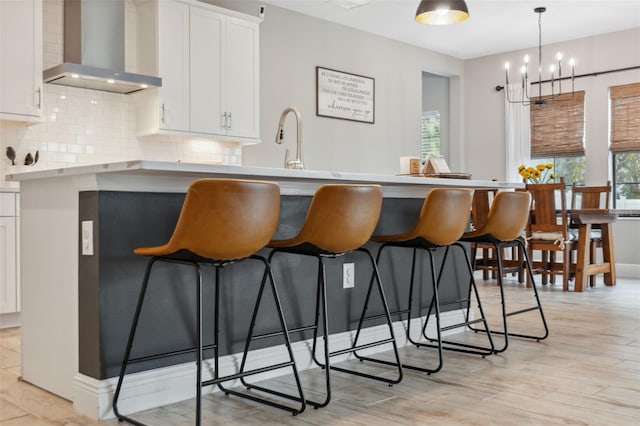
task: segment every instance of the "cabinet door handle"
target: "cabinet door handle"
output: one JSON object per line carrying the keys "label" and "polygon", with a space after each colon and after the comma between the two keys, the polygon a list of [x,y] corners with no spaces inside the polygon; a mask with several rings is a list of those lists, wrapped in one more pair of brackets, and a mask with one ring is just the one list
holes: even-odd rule
{"label": "cabinet door handle", "polygon": [[227,129],[231,129],[232,127],[232,115],[229,111],[228,116],[228,124]]}
{"label": "cabinet door handle", "polygon": [[227,127],[227,114],[228,113],[224,112],[221,117],[221,127],[224,129],[228,128]]}
{"label": "cabinet door handle", "polygon": [[165,122],[165,103],[161,104],[161,121],[163,124],[167,124]]}
{"label": "cabinet door handle", "polygon": [[41,90],[43,90],[39,87],[37,90],[37,96],[38,94],[37,101],[37,109],[41,109],[42,98],[42,94]]}

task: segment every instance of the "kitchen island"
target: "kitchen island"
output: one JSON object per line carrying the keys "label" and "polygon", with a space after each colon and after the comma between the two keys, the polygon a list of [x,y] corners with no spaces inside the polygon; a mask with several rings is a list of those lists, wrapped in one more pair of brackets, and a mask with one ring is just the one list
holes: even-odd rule
{"label": "kitchen island", "polygon": [[[282,196],[280,222],[275,238],[287,238],[296,234],[304,220],[307,207],[316,188],[325,183],[375,183],[384,186],[383,209],[376,233],[385,234],[405,231],[414,224],[427,191],[434,187],[511,188],[522,185],[488,181],[415,177],[146,161],[132,161],[9,174],[7,180],[20,181],[21,191],[22,379],[73,401],[77,411],[94,418],[105,418],[111,415],[110,402],[147,259],[132,254],[135,247],[161,244],[167,241],[173,229],[189,184],[199,178],[236,178],[274,181],[280,185]],[[142,316],[149,319],[140,325],[140,348],[155,351],[171,350],[192,344],[194,292],[192,270],[159,269]],[[125,413],[188,398],[194,391],[192,383],[195,367],[189,354],[167,360],[150,362],[133,368],[120,406]],[[331,342],[338,347],[349,344],[352,329],[356,326],[371,271],[366,260],[351,254],[331,262],[327,269],[329,307],[333,325]],[[314,261],[284,259],[280,257],[273,265],[289,327],[305,323],[313,311],[315,272]],[[253,304],[261,272],[260,265],[243,264],[223,270],[225,282],[231,283],[222,292],[225,309],[244,310]],[[411,257],[405,253],[398,253],[382,259],[380,269],[392,311],[406,301]],[[221,330],[221,354],[227,354],[220,369],[234,368],[235,354],[241,351],[247,324],[239,321]],[[456,256],[445,273],[457,283],[443,291],[443,297],[467,293],[468,280],[461,256]],[[292,336],[301,369],[309,366],[306,342],[310,335]],[[344,262],[355,262],[355,288],[342,289],[342,266]],[[211,313],[211,286],[205,285],[205,316]],[[262,356],[276,356],[268,341],[262,343]],[[211,283],[212,271],[205,271],[205,282]],[[373,323],[367,333],[374,335],[378,327]],[[267,331],[271,325],[267,319],[260,324]],[[396,326],[402,327],[401,318],[395,316]],[[420,299],[429,301],[428,291]],[[375,254],[376,244],[369,243]]]}

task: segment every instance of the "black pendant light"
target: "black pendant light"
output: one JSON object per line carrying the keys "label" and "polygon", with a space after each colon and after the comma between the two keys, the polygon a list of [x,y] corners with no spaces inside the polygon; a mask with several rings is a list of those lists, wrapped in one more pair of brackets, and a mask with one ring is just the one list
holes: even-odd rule
{"label": "black pendant light", "polygon": [[466,20],[469,16],[468,8],[464,0],[421,0],[416,12],[416,21],[424,24],[437,25],[445,25],[457,23]]}

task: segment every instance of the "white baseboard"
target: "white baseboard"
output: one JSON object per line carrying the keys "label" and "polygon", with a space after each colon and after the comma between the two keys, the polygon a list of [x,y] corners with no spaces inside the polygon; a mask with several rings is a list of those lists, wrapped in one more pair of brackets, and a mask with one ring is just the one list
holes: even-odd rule
{"label": "white baseboard", "polygon": [[616,263],[616,275],[619,277],[640,279],[640,265],[632,264],[624,264]]}
{"label": "white baseboard", "polygon": [[20,312],[13,313],[0,314],[0,329],[16,327],[20,326]]}
{"label": "white baseboard", "polygon": [[[125,379],[119,402],[119,408],[121,413],[133,413],[156,407],[181,401],[195,397],[195,384],[196,368],[194,362],[190,362],[127,375]],[[74,409],[79,413],[88,417],[102,420],[114,417],[111,403],[117,382],[117,378],[98,380],[79,373],[74,378]],[[251,351],[248,360],[247,369],[253,369],[286,361],[288,358],[284,344],[282,345]],[[293,342],[292,347],[299,371],[317,367],[312,361],[310,351],[312,340]],[[388,338],[388,327],[383,324],[362,330],[359,344]],[[220,376],[236,373],[242,354],[234,354],[221,357],[219,361]],[[330,335],[330,346],[332,351],[349,347],[355,334],[354,330]],[[441,313],[441,327],[461,323],[465,310],[464,309]],[[405,332],[406,321],[396,321],[393,326],[398,347],[406,346],[408,342]],[[291,373],[290,367],[253,376],[251,382],[263,380]],[[381,345],[358,352],[365,356],[379,352],[391,350],[391,345]],[[213,361],[209,359],[203,363],[203,380],[212,379]],[[417,336],[424,322],[424,317],[411,320],[412,335]],[[333,363],[353,358],[352,353],[331,358]],[[430,323],[428,330],[430,336],[435,335],[435,318]],[[461,328],[448,331],[442,335],[451,335],[464,330]],[[203,394],[214,392],[214,386],[203,388]],[[236,387],[236,383],[228,382],[227,387]]]}

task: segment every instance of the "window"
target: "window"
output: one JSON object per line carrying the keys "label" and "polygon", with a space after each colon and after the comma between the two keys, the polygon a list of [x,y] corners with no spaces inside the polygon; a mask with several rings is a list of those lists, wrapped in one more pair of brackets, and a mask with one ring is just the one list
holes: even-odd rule
{"label": "window", "polygon": [[584,105],[585,91],[580,91],[573,94],[568,93],[557,96],[550,102],[550,96],[542,96],[543,104],[532,104],[530,108],[531,130],[531,157],[542,162],[549,162],[554,164],[555,176],[564,178],[565,185],[569,188],[574,182],[584,184],[585,153],[584,146]]}
{"label": "window", "polygon": [[554,172],[557,177],[563,177],[566,188],[569,191],[574,182],[579,185],[584,185],[585,165],[585,156],[573,157],[569,157],[540,157],[536,158],[536,163],[552,163]]}
{"label": "window", "polygon": [[422,117],[421,150],[421,161],[425,162],[430,155],[438,156],[441,154],[440,149],[440,111],[428,111],[423,113]]}
{"label": "window", "polygon": [[613,185],[613,202],[615,208],[628,209],[640,209],[640,83],[610,87],[610,149],[612,153]]}

